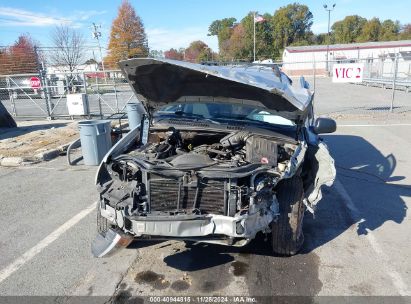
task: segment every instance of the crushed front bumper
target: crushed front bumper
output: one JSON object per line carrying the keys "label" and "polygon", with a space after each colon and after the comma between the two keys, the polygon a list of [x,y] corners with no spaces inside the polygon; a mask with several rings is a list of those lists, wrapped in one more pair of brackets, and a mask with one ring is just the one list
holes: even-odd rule
{"label": "crushed front bumper", "polygon": [[137,237],[152,236],[189,239],[201,237],[224,236],[230,238],[253,239],[257,232],[267,230],[271,222],[276,219],[276,214],[271,210],[255,208],[254,212],[249,212],[246,214],[233,217],[209,214],[205,215],[181,216],[177,215],[163,216],[151,216],[137,217],[124,215],[124,211],[120,210],[115,211],[112,207],[106,205],[101,207],[101,214],[110,221],[125,232]]}

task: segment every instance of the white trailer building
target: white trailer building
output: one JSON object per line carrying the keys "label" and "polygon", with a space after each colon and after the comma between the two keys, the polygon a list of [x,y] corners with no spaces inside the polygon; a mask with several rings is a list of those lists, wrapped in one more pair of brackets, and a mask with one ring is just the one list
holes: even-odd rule
{"label": "white trailer building", "polygon": [[327,45],[291,46],[286,48],[283,53],[283,70],[290,76],[304,75],[306,76],[314,74],[314,68],[317,75],[327,75],[332,69],[333,63],[365,62],[365,76],[382,78],[387,77],[392,77],[394,69],[395,56],[398,54],[398,70],[397,77],[406,78],[411,78],[411,40],[405,40],[401,41],[373,42],[346,44],[338,44],[330,45],[328,49],[329,54],[328,59],[329,63],[327,72]]}

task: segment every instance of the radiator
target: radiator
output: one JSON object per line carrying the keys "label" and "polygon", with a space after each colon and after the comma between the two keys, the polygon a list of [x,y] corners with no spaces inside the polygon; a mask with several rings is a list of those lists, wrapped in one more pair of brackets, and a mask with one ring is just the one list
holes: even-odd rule
{"label": "radiator", "polygon": [[216,214],[225,215],[225,203],[226,197],[225,192],[227,180],[207,180],[205,179],[199,180],[198,187],[184,187],[182,180],[153,177],[149,179],[148,185],[149,201],[151,211],[161,211],[165,212],[174,211],[186,211],[190,212],[194,209],[199,209],[202,214]]}

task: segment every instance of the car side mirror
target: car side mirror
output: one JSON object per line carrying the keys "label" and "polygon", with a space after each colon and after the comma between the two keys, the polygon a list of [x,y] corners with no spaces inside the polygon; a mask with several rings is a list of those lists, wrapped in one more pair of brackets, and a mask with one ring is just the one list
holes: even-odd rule
{"label": "car side mirror", "polygon": [[317,134],[319,134],[332,133],[336,131],[337,127],[336,123],[333,119],[327,118],[317,118],[315,121],[313,128],[313,132]]}

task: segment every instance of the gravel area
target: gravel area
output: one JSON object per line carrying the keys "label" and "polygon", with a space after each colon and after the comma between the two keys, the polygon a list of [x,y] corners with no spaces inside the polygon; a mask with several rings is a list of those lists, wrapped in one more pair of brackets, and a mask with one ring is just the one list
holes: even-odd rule
{"label": "gravel area", "polygon": [[32,121],[19,124],[18,128],[8,129],[0,129],[0,157],[31,157],[41,152],[58,148],[78,138],[78,129],[77,122],[67,122],[61,121],[48,123]]}

